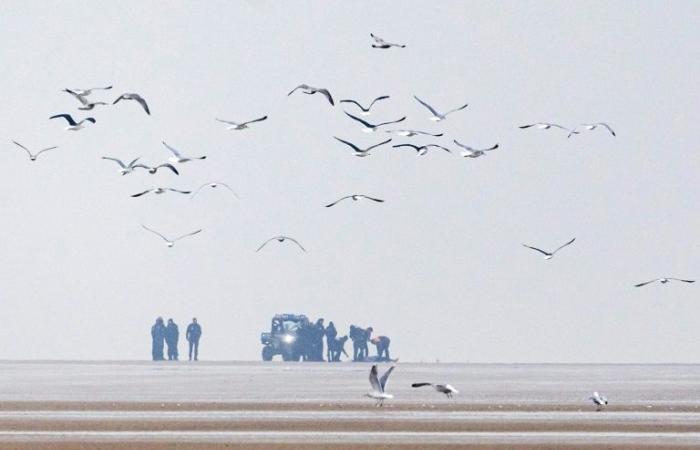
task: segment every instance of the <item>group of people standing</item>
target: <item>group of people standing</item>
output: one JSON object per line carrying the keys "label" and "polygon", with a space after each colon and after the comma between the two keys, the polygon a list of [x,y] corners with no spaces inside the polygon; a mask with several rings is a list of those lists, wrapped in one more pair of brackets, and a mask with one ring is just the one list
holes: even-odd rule
{"label": "group of people standing", "polygon": [[[165,360],[164,352],[164,348],[167,343],[167,360],[178,360],[179,356],[178,352],[179,328],[172,318],[168,319],[167,326],[162,317],[156,317],[155,324],[151,327],[152,347],[152,357],[153,361],[160,361]],[[198,323],[195,317],[186,329],[186,339],[189,344],[189,360],[198,360],[198,347],[202,332],[201,326]]]}
{"label": "group of people standing", "polygon": [[389,350],[391,339],[386,336],[372,336],[373,328],[369,327],[365,329],[354,325],[350,325],[349,337],[353,343],[353,361],[365,361],[370,359],[368,343],[370,342],[376,346],[377,354],[376,361],[391,361]]}
{"label": "group of people standing", "polygon": [[[338,332],[333,322],[329,322],[328,326],[324,328],[324,319],[320,318],[313,324],[307,320],[301,324],[297,334],[301,351],[300,357],[305,361],[318,361],[339,362],[342,354],[349,358],[344,346],[349,337],[353,342],[353,361],[390,361],[389,351],[390,339],[386,336],[372,336],[373,328],[369,327],[365,329],[351,324],[349,334],[338,338]],[[377,356],[372,358],[369,354],[368,342],[376,345]],[[326,339],[326,351],[324,360],[323,341],[324,335]]]}

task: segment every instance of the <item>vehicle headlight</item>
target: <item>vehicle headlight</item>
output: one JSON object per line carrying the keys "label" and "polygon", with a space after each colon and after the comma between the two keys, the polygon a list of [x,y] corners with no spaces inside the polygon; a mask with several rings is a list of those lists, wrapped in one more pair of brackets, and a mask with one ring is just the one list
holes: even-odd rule
{"label": "vehicle headlight", "polygon": [[284,343],[290,344],[290,343],[294,342],[296,338],[293,335],[289,334],[285,334],[282,339]]}

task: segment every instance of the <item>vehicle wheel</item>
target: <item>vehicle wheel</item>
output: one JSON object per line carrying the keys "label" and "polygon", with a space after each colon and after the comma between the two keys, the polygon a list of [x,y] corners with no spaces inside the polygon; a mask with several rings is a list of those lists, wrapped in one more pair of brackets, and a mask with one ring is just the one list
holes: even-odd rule
{"label": "vehicle wheel", "polygon": [[283,361],[294,361],[294,355],[289,352],[283,352],[282,355]]}
{"label": "vehicle wheel", "polygon": [[265,361],[271,361],[273,358],[273,351],[271,347],[267,346],[264,346],[262,350],[262,360]]}

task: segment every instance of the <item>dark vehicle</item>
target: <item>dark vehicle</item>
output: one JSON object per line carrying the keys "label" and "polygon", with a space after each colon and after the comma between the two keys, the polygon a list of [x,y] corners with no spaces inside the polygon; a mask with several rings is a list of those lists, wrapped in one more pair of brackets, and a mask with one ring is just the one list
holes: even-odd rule
{"label": "dark vehicle", "polygon": [[277,314],[272,319],[270,332],[265,332],[261,333],[261,342],[264,346],[262,350],[262,357],[263,361],[271,361],[275,355],[281,355],[284,361],[298,361],[302,355],[301,346],[298,337],[298,332],[301,325],[304,322],[308,323],[308,319],[305,315],[283,314]]}

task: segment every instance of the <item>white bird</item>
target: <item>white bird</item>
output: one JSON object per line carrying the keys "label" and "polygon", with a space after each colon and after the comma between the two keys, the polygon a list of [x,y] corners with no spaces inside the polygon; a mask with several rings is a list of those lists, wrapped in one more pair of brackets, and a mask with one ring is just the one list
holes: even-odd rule
{"label": "white bird", "polygon": [[167,160],[174,164],[179,163],[184,163],[195,160],[202,160],[206,159],[206,156],[192,157],[184,156],[177,150],[170,146],[165,142],[163,140],[162,144],[174,155]]}
{"label": "white bird", "polygon": [[608,124],[603,122],[598,122],[600,123],[582,124],[579,125],[571,131],[567,137],[571,137],[572,134],[581,134],[575,131],[579,128],[583,128],[590,131],[595,129],[600,126],[606,128],[612,135],[613,137],[617,136],[615,132]]}
{"label": "white bird", "polygon": [[195,197],[202,189],[208,187],[214,189],[220,186],[222,186],[229,190],[236,198],[240,197],[232,190],[230,186],[225,183],[216,181],[214,181],[205,184],[201,186],[192,194],[191,199]]}
{"label": "white bird", "polygon": [[604,396],[600,395],[597,391],[592,393],[594,394],[589,398],[597,407],[597,411],[601,411],[602,407],[608,404],[608,399]]}
{"label": "white bird", "polygon": [[381,378],[378,378],[378,369],[377,365],[373,365],[370,371],[369,380],[372,390],[365,395],[376,400],[376,407],[381,407],[386,399],[391,399],[395,397],[391,394],[387,394],[385,390],[387,381],[395,366],[391,366],[382,376]]}
{"label": "white bird", "polygon": [[288,97],[289,96],[300,88],[306,94],[312,95],[313,94],[320,93],[325,96],[331,105],[334,106],[334,102],[332,97],[328,89],[322,88],[317,88],[310,86],[306,84],[301,84],[288,93]]}
{"label": "white bird", "polygon": [[365,199],[380,203],[384,202],[384,200],[377,198],[372,197],[362,194],[355,194],[351,195],[345,196],[339,199],[332,203],[325,205],[325,207],[331,207],[337,204],[346,199],[352,199],[353,201],[357,201],[363,199]]}
{"label": "white bird", "polygon": [[434,147],[439,148],[451,153],[451,150],[445,147],[435,144],[419,145],[421,146],[410,144],[400,144],[391,146],[394,148],[407,147],[414,148],[412,149],[416,150],[418,156],[422,156],[427,154],[429,148]]}
{"label": "white bird", "polygon": [[387,133],[393,133],[403,137],[410,137],[418,135],[423,135],[435,137],[439,137],[443,136],[443,133],[435,134],[430,133],[421,131],[406,129],[400,129],[396,130],[386,130]]}
{"label": "white bird", "polygon": [[392,121],[385,122],[377,124],[371,124],[364,120],[349,113],[345,112],[347,116],[361,123],[365,126],[362,130],[363,132],[370,133],[376,131],[378,127],[385,125],[397,123],[404,121],[406,119],[406,115],[400,119]]}
{"label": "white bird", "polygon": [[288,240],[296,244],[302,251],[306,252],[305,248],[296,240],[290,237],[282,235],[278,236],[276,236],[269,239],[264,242],[264,243],[255,251],[258,252],[270,242],[275,240],[281,243],[287,240]]}
{"label": "white bird", "polygon": [[115,100],[112,104],[115,104],[121,100],[132,100],[137,101],[148,115],[150,115],[150,110],[146,101],[139,94],[133,93],[124,93]]}
{"label": "white bird", "polygon": [[53,146],[48,148],[45,148],[39,151],[35,154],[32,154],[31,151],[21,144],[13,140],[12,141],[13,143],[23,149],[28,155],[31,161],[36,161],[37,157],[42,153],[50,150],[58,148],[57,146]]}
{"label": "white bird", "polygon": [[567,246],[573,243],[576,239],[575,237],[568,242],[562,245],[552,252],[551,253],[538,248],[534,247],[524,244],[522,244],[523,246],[541,253],[544,255],[544,259],[547,260],[552,259],[557,252]]}
{"label": "white bird", "polygon": [[635,285],[635,287],[641,287],[655,282],[659,282],[662,284],[666,284],[670,282],[671,281],[678,281],[688,283],[693,283],[696,281],[694,280],[680,279],[676,278],[664,277],[663,278],[659,278],[652,280],[640,283]]}
{"label": "white bird", "polygon": [[201,232],[202,229],[197,230],[178,237],[172,240],[170,240],[164,236],[160,233],[152,229],[142,225],[143,228],[155,234],[160,237],[166,242],[166,246],[170,248],[174,246],[176,242],[184,238],[195,235]]}
{"label": "white bird", "polygon": [[425,386],[430,386],[437,392],[445,394],[447,398],[453,398],[453,395],[460,392],[449,384],[436,384],[424,382],[420,383],[414,383],[411,385],[413,388],[417,388]]}
{"label": "white bird", "polygon": [[218,121],[230,125],[227,129],[230,130],[241,130],[249,128],[248,125],[249,124],[266,120],[268,116],[263,116],[263,117],[245,122],[242,123],[215,118]]}
{"label": "white bird", "polygon": [[414,98],[421,104],[429,110],[433,115],[430,120],[435,122],[439,122],[446,119],[448,114],[459,111],[467,107],[469,104],[464,104],[463,106],[450,110],[443,114],[437,111],[430,105],[416,96],[414,94]]}
{"label": "white bird", "polygon": [[190,194],[192,191],[184,191],[172,188],[167,188],[158,187],[150,189],[132,195],[130,196],[134,198],[142,196],[151,193],[159,195],[163,194],[169,191],[182,194]]}
{"label": "white bird", "polygon": [[351,147],[354,151],[354,155],[360,157],[370,156],[370,151],[375,148],[388,143],[392,141],[392,139],[387,140],[363,149],[360,148],[354,144],[334,136],[335,139]]}
{"label": "white bird", "polygon": [[379,101],[391,98],[387,95],[383,95],[375,98],[369,105],[369,106],[365,108],[359,102],[352,99],[346,99],[340,100],[340,103],[351,103],[357,105],[361,110],[361,115],[365,116],[370,115],[370,111],[373,105],[378,101]]}
{"label": "white bird", "polygon": [[109,85],[111,86],[103,87],[97,87],[86,89],[65,89],[65,91],[71,91],[76,95],[83,97],[87,97],[88,96],[95,90],[108,90],[112,89],[113,86]]}
{"label": "white bird", "polygon": [[375,42],[372,46],[374,48],[384,49],[388,49],[392,47],[405,48],[406,46],[407,45],[392,43],[388,42],[372,33],[370,33],[370,35]]}
{"label": "white bird", "polygon": [[526,129],[532,127],[539,129],[545,129],[556,128],[564,130],[569,132],[569,137],[573,134],[580,134],[579,132],[561,125],[547,122],[540,122],[536,123],[519,126],[520,129]]}
{"label": "white bird", "polygon": [[73,131],[77,131],[84,128],[83,123],[87,121],[87,122],[96,123],[95,119],[91,117],[88,117],[77,122],[74,120],[70,114],[60,114],[49,117],[50,119],[63,118],[68,122],[69,126],[64,129],[66,130]]}
{"label": "white bird", "polygon": [[69,89],[64,89],[64,91],[70,94],[80,102],[83,105],[77,108],[80,110],[92,110],[95,106],[100,105],[108,105],[104,102],[91,102],[86,99],[85,96],[79,94]]}
{"label": "white bird", "polygon": [[124,175],[131,173],[138,167],[147,169],[151,169],[149,167],[142,164],[136,164],[141,157],[137,157],[128,164],[125,164],[124,162],[117,158],[103,156],[102,159],[116,162],[120,167],[119,174]]}
{"label": "white bird", "polygon": [[452,140],[455,144],[464,149],[465,150],[459,153],[464,157],[475,158],[479,157],[486,154],[484,153],[490,151],[500,148],[498,143],[491,147],[482,149],[475,149],[466,145],[462,144],[456,140]]}

